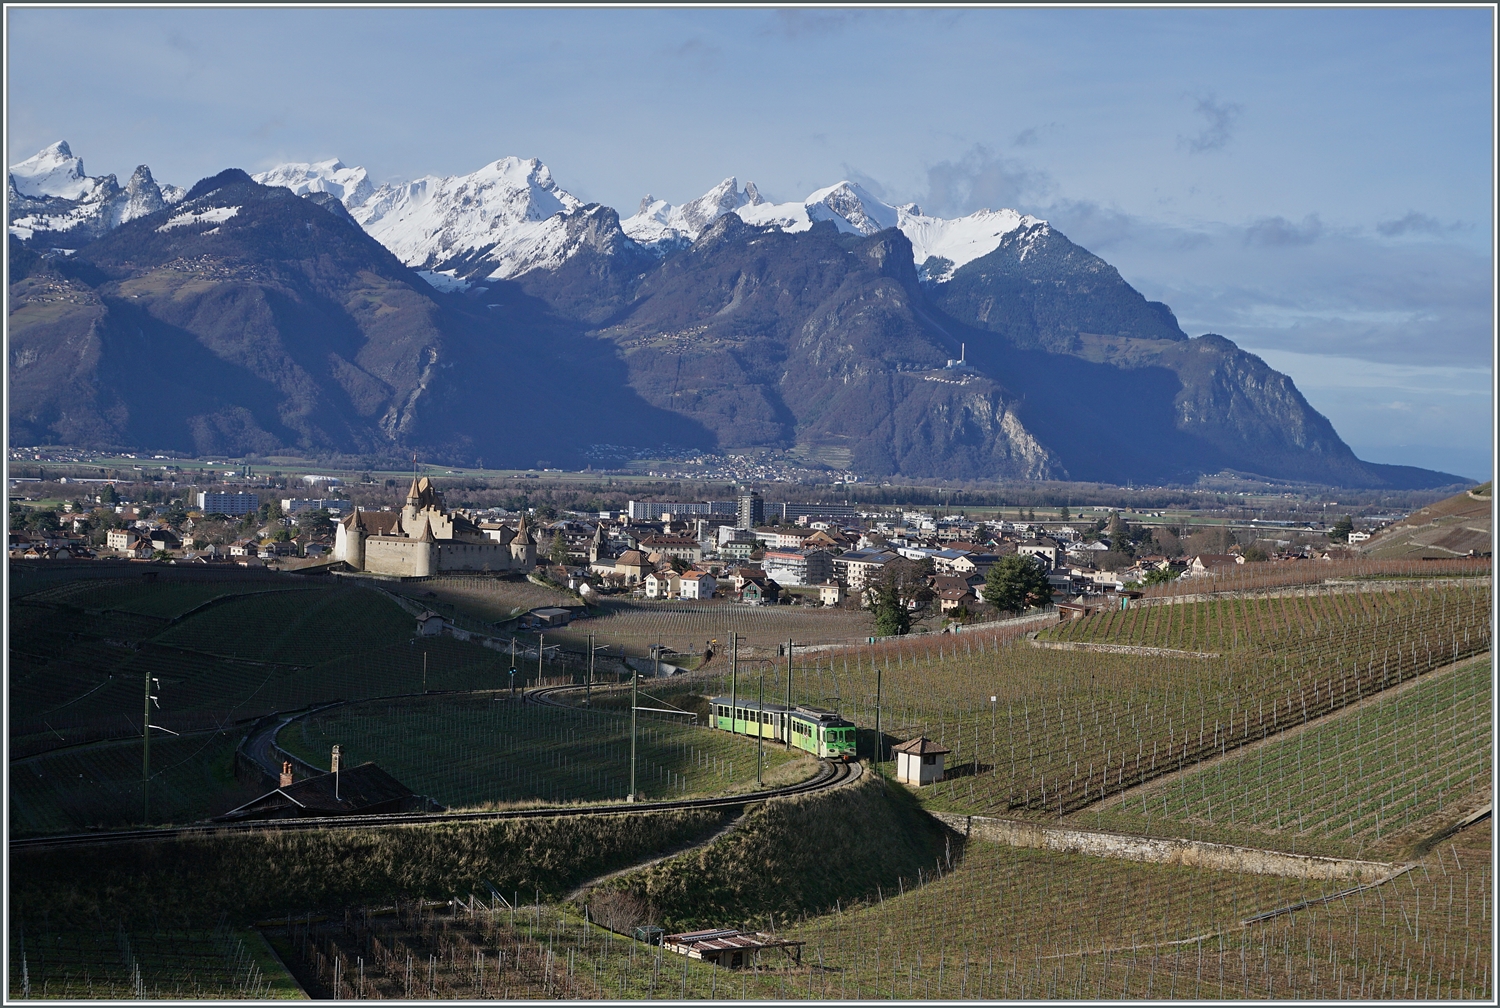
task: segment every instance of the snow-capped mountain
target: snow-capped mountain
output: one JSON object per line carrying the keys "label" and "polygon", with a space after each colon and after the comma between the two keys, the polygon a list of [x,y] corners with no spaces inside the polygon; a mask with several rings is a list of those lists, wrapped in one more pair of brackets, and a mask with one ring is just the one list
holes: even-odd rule
{"label": "snow-capped mountain", "polygon": [[779,227],[788,232],[806,231],[819,221],[832,221],[841,231],[869,235],[888,228],[897,227],[912,241],[915,262],[925,280],[942,282],[950,278],[954,270],[996,249],[1004,235],[1018,228],[1046,223],[1010,209],[985,210],[953,220],[925,215],[917,204],[893,206],[880,200],[858,184],[846,180],[814,192],[801,202],[769,203],[763,199],[752,181],[741,190],[732,176],[697,199],[675,206],[647,195],[634,216],[621,221],[624,232],[639,243],[660,249],[695,241],[707,226],[724,214],[732,211],[748,224]]}
{"label": "snow-capped mountain", "polygon": [[318,163],[293,163],[283,164],[269,171],[252,175],[253,180],[263,185],[287,187],[300,196],[318,192],[327,192],[349,208],[362,204],[375,193],[365,169],[361,167],[349,168],[336,158]]}
{"label": "snow-capped mountain", "polygon": [[765,203],[752,181],[741,190],[735,177],[728,177],[700,198],[675,206],[648,194],[643,198],[635,215],[621,221],[621,226],[626,235],[643,245],[664,249],[693,242],[708,225],[725,213],[745,207],[754,207]]}
{"label": "snow-capped mountain", "polygon": [[138,166],[122,190],[113,175],[94,177],[86,175],[82,159],[73,155],[66,141],[59,141],[9,169],[8,186],[10,233],[25,242],[60,243],[74,248],[128,221],[156,211],[180,201],[186,193],[182,187],[158,184],[145,164]]}

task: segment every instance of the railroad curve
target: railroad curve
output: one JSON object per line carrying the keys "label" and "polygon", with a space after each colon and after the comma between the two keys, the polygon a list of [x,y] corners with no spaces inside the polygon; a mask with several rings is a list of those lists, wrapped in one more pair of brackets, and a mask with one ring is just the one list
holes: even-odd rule
{"label": "railroad curve", "polygon": [[[282,819],[18,839],[8,841],[10,852],[97,846],[201,836],[229,835],[249,831],[293,831],[338,828],[376,828],[438,823],[601,815],[618,815],[688,809],[735,809],[779,798],[810,793],[853,782],[862,775],[862,764],[820,759],[818,771],[809,779],[783,787],[730,796],[651,802],[619,802],[590,806],[566,806],[478,812],[403,813]],[[562,706],[550,695],[583,686],[548,687],[525,692],[526,702]]]}

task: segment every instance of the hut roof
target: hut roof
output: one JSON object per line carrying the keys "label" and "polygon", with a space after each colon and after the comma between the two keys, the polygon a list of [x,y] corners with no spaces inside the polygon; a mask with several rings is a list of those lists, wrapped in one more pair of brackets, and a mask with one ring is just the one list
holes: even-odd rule
{"label": "hut roof", "polygon": [[893,747],[892,751],[916,755],[933,755],[950,753],[951,750],[924,737],[920,737]]}

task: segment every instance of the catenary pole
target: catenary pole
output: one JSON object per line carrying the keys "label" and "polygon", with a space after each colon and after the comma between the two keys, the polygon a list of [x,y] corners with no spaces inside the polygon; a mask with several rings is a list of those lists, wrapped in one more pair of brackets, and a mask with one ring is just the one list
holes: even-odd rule
{"label": "catenary pole", "polygon": [[627,801],[635,802],[636,780],[637,742],[638,693],[637,693],[639,674],[632,669],[631,737],[631,752],[630,787]]}
{"label": "catenary pole", "polygon": [[148,670],[145,677],[143,720],[143,753],[142,776],[143,804],[143,824],[149,825],[149,787],[150,783],[149,768],[150,719],[151,709],[151,688],[152,678]]}

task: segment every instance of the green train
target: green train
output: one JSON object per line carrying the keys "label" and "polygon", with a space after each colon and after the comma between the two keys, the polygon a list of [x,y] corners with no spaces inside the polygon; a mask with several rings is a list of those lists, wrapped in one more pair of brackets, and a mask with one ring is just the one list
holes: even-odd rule
{"label": "green train", "polygon": [[740,698],[736,705],[730,696],[712,698],[711,727],[753,737],[758,734],[768,739],[783,741],[790,737],[791,745],[822,758],[837,758],[847,762],[856,758],[856,726],[833,711],[804,705],[789,708],[784,705],[757,702]]}

